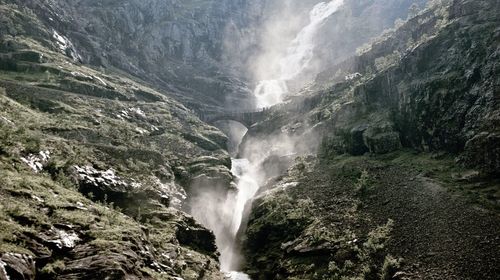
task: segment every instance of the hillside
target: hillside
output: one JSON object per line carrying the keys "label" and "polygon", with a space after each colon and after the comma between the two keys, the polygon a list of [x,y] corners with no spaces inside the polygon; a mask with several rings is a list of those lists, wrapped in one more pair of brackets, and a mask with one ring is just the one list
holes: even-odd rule
{"label": "hillside", "polygon": [[262,0],[103,0],[0,0],[0,280],[77,279],[265,280],[270,279],[444,279],[489,280],[498,279],[500,255],[500,104],[500,3],[495,0],[343,0],[272,1]]}
{"label": "hillside", "polygon": [[453,1],[448,5],[439,5],[421,12],[396,30],[381,37],[362,53],[318,75],[315,84],[299,97],[267,113],[267,118],[250,129],[243,144],[243,151],[250,151],[254,142],[291,138],[296,151],[302,151],[302,157],[268,159],[282,166],[286,174],[270,178],[253,201],[247,228],[241,235],[244,244],[248,271],[256,279],[355,279],[390,279],[396,273],[398,279],[495,279],[498,274],[498,234],[500,222],[498,215],[498,98],[498,4],[494,1]]}

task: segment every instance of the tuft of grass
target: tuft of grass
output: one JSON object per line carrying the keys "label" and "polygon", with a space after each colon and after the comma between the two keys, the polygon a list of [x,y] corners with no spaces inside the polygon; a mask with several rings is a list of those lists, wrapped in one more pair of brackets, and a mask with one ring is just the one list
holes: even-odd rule
{"label": "tuft of grass", "polygon": [[385,258],[380,275],[380,280],[390,280],[401,266],[402,259],[397,259],[391,256],[392,255],[387,255]]}
{"label": "tuft of grass", "polygon": [[65,269],[65,265],[64,261],[60,260],[57,260],[57,261],[50,263],[46,265],[41,269],[41,273],[45,276],[54,276],[56,275]]}
{"label": "tuft of grass", "polygon": [[368,171],[367,170],[363,170],[355,185],[356,191],[359,195],[365,195],[370,185],[370,176]]}

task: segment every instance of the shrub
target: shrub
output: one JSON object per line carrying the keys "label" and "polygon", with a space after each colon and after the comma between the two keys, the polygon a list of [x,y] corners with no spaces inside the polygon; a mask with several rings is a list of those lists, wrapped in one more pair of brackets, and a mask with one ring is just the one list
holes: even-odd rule
{"label": "shrub", "polygon": [[381,280],[387,280],[391,279],[400,267],[401,261],[401,259],[396,259],[393,257],[389,255],[388,254],[385,258],[380,277]]}
{"label": "shrub", "polygon": [[370,184],[370,176],[368,171],[367,170],[363,170],[365,171],[362,171],[361,175],[356,184],[356,191],[358,194],[362,194],[366,193]]}
{"label": "shrub", "polygon": [[56,275],[65,269],[65,265],[63,261],[61,260],[57,260],[56,262],[50,263],[46,265],[42,268],[41,273],[45,275]]}

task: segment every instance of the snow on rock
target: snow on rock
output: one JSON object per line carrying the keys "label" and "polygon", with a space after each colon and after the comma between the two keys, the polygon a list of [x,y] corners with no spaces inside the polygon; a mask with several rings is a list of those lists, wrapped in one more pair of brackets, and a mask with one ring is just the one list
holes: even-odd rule
{"label": "snow on rock", "polygon": [[345,76],[345,80],[348,81],[353,80],[357,78],[362,77],[362,74],[361,74],[357,72],[356,73],[350,74]]}
{"label": "snow on rock", "polygon": [[56,230],[57,233],[60,239],[58,240],[59,248],[74,248],[76,244],[80,239],[77,234],[73,232],[69,233],[63,230]]}
{"label": "snow on rock", "polygon": [[28,165],[33,171],[37,173],[43,170],[44,165],[49,161],[50,157],[50,152],[48,151],[40,151],[38,155],[30,154],[29,155],[25,157],[21,157],[21,161],[22,161]]}
{"label": "snow on rock", "polygon": [[71,225],[63,225],[67,230],[60,229],[53,227],[49,230],[39,234],[39,238],[43,240],[47,243],[50,243],[54,245],[59,249],[71,249],[76,246],[77,242],[81,240],[77,233],[74,232]]}
{"label": "snow on rock", "polygon": [[154,132],[161,130],[157,127],[158,126],[153,125],[151,127],[151,131]]}
{"label": "snow on rock", "polygon": [[142,135],[148,133],[148,131],[144,129],[140,128],[135,128],[135,131],[140,134]]}

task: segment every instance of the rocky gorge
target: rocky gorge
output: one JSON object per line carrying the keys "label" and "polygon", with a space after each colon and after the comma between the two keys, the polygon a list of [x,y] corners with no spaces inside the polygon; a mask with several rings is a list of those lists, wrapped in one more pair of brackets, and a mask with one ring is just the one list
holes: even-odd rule
{"label": "rocky gorge", "polygon": [[185,0],[118,1],[0,0],[0,279],[496,279],[500,273],[497,264],[500,259],[499,175],[499,35],[499,3],[493,0],[393,1],[349,1]]}

